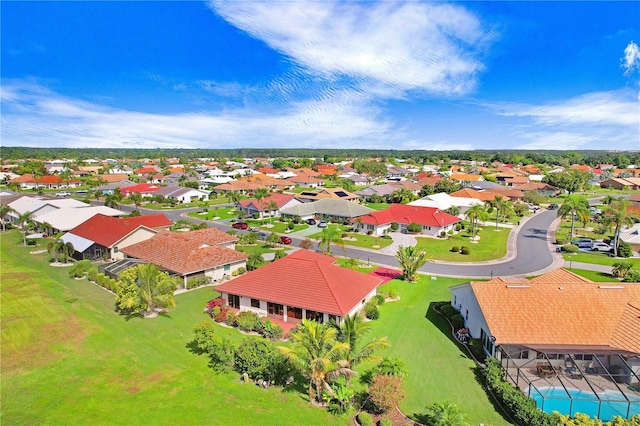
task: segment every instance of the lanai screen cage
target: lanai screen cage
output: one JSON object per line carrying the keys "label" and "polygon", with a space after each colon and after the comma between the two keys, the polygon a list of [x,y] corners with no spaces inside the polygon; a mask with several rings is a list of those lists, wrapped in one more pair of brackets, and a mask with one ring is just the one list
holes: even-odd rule
{"label": "lanai screen cage", "polygon": [[565,415],[575,416],[576,413],[581,413],[607,421],[617,416],[627,419],[640,413],[640,356],[636,354],[615,353],[608,351],[596,352],[584,350],[555,350],[517,346],[500,346],[499,354],[506,379],[536,401],[539,408],[548,413],[557,411]]}

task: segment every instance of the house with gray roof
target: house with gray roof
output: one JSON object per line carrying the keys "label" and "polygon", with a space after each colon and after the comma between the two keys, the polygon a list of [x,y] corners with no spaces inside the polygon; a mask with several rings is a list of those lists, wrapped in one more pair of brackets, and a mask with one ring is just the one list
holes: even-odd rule
{"label": "house with gray roof", "polygon": [[350,201],[335,199],[322,199],[320,200],[301,204],[288,208],[282,209],[281,212],[282,217],[289,218],[296,218],[303,220],[314,218],[318,218],[329,221],[333,221],[343,222],[368,214],[375,210]]}

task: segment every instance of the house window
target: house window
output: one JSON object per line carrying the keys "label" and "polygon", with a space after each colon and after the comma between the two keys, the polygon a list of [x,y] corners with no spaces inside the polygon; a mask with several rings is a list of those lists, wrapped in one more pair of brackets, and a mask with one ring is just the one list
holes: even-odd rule
{"label": "house window", "polygon": [[238,295],[234,295],[230,294],[228,296],[228,305],[236,309],[240,309],[240,298]]}
{"label": "house window", "polygon": [[230,264],[225,264],[223,270],[226,272],[230,270]]}
{"label": "house window", "polygon": [[329,316],[328,316],[330,323],[331,321],[336,322],[337,320],[337,316],[335,315],[329,314]]}
{"label": "house window", "polygon": [[273,315],[284,315],[284,309],[283,305],[270,302],[267,302],[267,308],[268,314]]}
{"label": "house window", "polygon": [[302,319],[302,310],[303,309],[289,306],[287,308],[287,315],[289,318]]}
{"label": "house window", "polygon": [[260,308],[260,301],[261,300],[252,298],[251,301],[251,307],[258,308]]}
{"label": "house window", "polygon": [[574,354],[573,357],[575,360],[586,361],[588,360],[589,361],[593,360],[593,354]]}
{"label": "house window", "polygon": [[114,254],[119,252],[119,250],[117,246],[114,246],[113,248],[113,252]]}
{"label": "house window", "polygon": [[324,321],[324,314],[321,312],[314,311],[310,310],[306,310],[306,316],[305,314],[306,319],[310,319],[315,321],[319,323],[323,323]]}

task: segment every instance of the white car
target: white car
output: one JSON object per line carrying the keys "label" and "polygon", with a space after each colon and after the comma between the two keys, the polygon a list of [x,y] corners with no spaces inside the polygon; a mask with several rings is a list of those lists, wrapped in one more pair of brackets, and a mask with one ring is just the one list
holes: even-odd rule
{"label": "white car", "polygon": [[591,249],[593,251],[611,252],[612,251],[612,247],[604,242],[597,241],[592,244]]}
{"label": "white car", "polygon": [[71,195],[69,192],[59,192],[55,194],[57,198],[58,197],[67,197]]}
{"label": "white car", "polygon": [[536,211],[540,209],[540,206],[530,203],[528,205],[529,210],[532,211]]}

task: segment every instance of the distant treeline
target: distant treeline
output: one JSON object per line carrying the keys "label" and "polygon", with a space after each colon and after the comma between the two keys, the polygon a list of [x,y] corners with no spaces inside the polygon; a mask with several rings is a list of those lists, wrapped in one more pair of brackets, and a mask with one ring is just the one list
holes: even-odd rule
{"label": "distant treeline", "polygon": [[471,160],[487,162],[497,161],[508,164],[555,164],[565,166],[573,164],[586,164],[592,166],[599,164],[610,164],[623,168],[631,164],[640,164],[640,151],[556,151],[486,150],[464,151],[389,150],[371,149],[315,149],[303,148],[297,149],[277,148],[201,149],[144,149],[74,148],[48,148],[2,147],[1,156],[3,161],[29,158],[42,160],[67,158],[76,160],[97,159],[181,158],[191,160],[198,158],[229,159],[256,158],[310,158],[321,159],[326,162],[332,162],[350,159],[380,158],[384,160],[403,159],[419,164],[431,164],[443,160]]}

